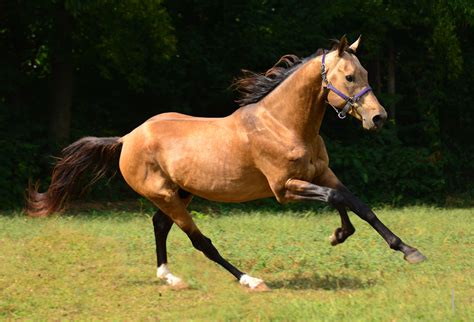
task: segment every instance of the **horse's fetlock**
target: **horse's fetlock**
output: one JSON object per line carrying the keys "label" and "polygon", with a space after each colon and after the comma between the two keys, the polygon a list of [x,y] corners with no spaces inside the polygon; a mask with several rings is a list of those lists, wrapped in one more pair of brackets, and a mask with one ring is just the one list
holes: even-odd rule
{"label": "horse's fetlock", "polygon": [[349,236],[354,234],[356,230],[355,229],[352,225],[351,227],[347,227],[346,230],[347,235]]}
{"label": "horse's fetlock", "polygon": [[390,238],[389,243],[390,248],[395,250],[399,250],[400,248],[401,243],[401,239],[399,237],[393,236],[395,237]]}

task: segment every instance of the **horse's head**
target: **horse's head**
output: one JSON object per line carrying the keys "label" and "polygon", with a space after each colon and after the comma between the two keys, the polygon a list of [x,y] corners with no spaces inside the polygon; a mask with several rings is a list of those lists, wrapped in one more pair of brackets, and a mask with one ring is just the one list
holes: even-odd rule
{"label": "horse's head", "polygon": [[385,110],[379,102],[368,84],[368,74],[355,55],[360,41],[360,38],[348,47],[347,37],[343,36],[336,46],[336,50],[323,55],[322,62],[322,70],[323,86],[329,91],[327,97],[328,103],[339,110],[338,116],[343,119],[347,113],[360,120],[364,128],[368,130],[375,130],[380,129],[387,118],[387,114]]}

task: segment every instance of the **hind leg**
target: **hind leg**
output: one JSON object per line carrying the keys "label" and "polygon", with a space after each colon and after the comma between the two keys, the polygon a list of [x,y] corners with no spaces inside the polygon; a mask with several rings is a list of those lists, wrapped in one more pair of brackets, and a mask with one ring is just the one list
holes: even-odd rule
{"label": "hind leg", "polygon": [[172,274],[169,269],[168,264],[167,257],[166,240],[169,232],[174,222],[160,210],[158,210],[153,217],[154,233],[156,246],[157,266],[157,277],[160,279],[165,280],[168,285],[175,287],[184,286],[184,284],[180,278]]}
{"label": "hind leg", "polygon": [[204,253],[204,255],[224,268],[228,271],[243,285],[253,290],[264,290],[268,289],[264,282],[260,279],[254,278],[242,272],[222,257],[209,238],[206,237],[198,228],[190,215],[186,209],[186,205],[176,196],[166,199],[155,199],[154,201],[161,210],[171,218],[173,222],[177,224],[187,235],[196,249]]}
{"label": "hind leg", "polygon": [[[157,277],[160,279],[165,280],[167,284],[176,288],[183,288],[187,286],[180,278],[172,274],[168,266],[166,241],[168,234],[173,224],[173,220],[161,211],[161,210],[157,210],[153,217],[154,234],[155,238],[157,262]],[[184,204],[188,205],[192,199],[192,195],[184,191],[179,191],[179,194],[182,199]]]}

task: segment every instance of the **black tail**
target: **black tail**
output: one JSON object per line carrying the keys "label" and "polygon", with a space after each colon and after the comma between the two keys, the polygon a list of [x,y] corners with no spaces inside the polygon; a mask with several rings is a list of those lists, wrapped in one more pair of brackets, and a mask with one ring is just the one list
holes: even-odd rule
{"label": "black tail", "polygon": [[116,172],[118,168],[118,162],[121,151],[122,143],[119,137],[109,137],[105,138],[89,137],[85,137],[73,143],[62,150],[61,156],[55,165],[52,174],[51,184],[45,193],[38,192],[38,187],[30,185],[28,188],[27,205],[27,211],[30,216],[46,216],[50,214],[61,210],[71,195],[77,192],[77,185],[81,176],[85,174],[92,175],[92,178],[82,191],[99,180],[102,177],[111,169]]}

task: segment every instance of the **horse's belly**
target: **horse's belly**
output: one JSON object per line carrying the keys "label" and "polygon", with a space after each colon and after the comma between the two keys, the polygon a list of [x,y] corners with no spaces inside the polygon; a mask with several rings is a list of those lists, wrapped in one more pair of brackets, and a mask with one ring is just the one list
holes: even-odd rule
{"label": "horse's belly", "polygon": [[272,196],[273,194],[264,175],[253,173],[247,173],[246,175],[238,179],[234,178],[216,177],[198,182],[189,182],[183,183],[182,188],[200,197],[214,201],[229,202],[240,202],[258,199]]}
{"label": "horse's belly", "polygon": [[272,196],[272,192],[264,175],[254,168],[239,164],[238,160],[230,160],[226,163],[215,161],[210,163],[198,162],[195,161],[186,167],[178,166],[174,168],[171,175],[173,181],[186,191],[203,198],[216,201],[229,202],[239,202],[253,200],[262,198]]}

